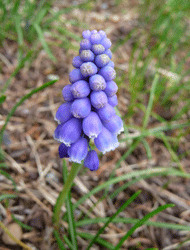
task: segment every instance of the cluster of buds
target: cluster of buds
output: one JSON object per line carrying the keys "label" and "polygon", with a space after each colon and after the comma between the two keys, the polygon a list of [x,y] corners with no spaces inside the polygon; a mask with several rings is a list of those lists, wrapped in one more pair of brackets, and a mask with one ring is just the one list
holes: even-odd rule
{"label": "cluster of buds", "polygon": [[98,150],[104,153],[113,150],[119,146],[117,135],[123,131],[123,123],[120,117],[116,113],[114,107],[118,104],[116,93],[118,89],[117,84],[113,81],[116,75],[114,68],[114,64],[111,60],[112,54],[109,48],[111,47],[111,41],[106,37],[106,33],[100,29],[99,33],[95,30],[91,31],[87,30],[83,32],[83,39],[80,44],[79,56],[74,57],[72,64],[75,68],[69,73],[69,79],[71,83],[63,88],[62,93],[65,102],[58,108],[55,119],[59,124],[54,133],[54,138],[60,142],[59,151],[60,158],[69,157],[70,161],[80,163],[84,159],[84,166],[89,168],[92,171],[97,170],[99,166],[98,156],[95,150],[91,150],[89,145],[90,139],[94,139],[94,143]]}

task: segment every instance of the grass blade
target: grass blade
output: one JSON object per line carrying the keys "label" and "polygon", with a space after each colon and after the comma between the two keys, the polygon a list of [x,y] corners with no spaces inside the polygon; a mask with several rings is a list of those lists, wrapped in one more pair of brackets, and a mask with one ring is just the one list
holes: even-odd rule
{"label": "grass blade", "polygon": [[159,79],[159,75],[157,74],[156,74],[155,75],[151,89],[150,94],[150,96],[146,112],[143,123],[143,128],[146,128],[148,124],[148,122],[151,112],[153,104],[155,92],[157,84]]}
{"label": "grass blade", "polygon": [[54,235],[57,242],[58,246],[60,250],[67,250],[64,245],[59,235],[58,231],[54,230]]}
{"label": "grass blade", "polygon": [[108,220],[104,225],[103,227],[99,229],[99,230],[90,243],[87,249],[85,250],[89,250],[90,248],[96,240],[98,237],[105,229],[109,224],[110,223],[112,222],[114,218],[116,218],[117,215],[119,215],[119,213],[123,211],[135,198],[136,200],[136,198],[141,192],[142,191],[138,191],[130,197],[117,211],[112,217],[108,219]]}
{"label": "grass blade", "polygon": [[38,34],[39,39],[41,42],[44,49],[49,56],[52,61],[55,62],[56,62],[56,59],[49,48],[44,38],[42,30],[40,26],[36,23],[33,24],[35,29],[36,29],[36,31]]}
{"label": "grass blade", "polygon": [[6,128],[7,124],[9,121],[11,117],[15,112],[18,107],[26,100],[28,99],[34,94],[54,84],[57,80],[52,80],[54,81],[50,81],[37,88],[34,89],[30,92],[21,98],[19,102],[17,102],[13,108],[11,110],[8,115],[4,124],[0,133],[0,143],[1,145],[2,141],[3,134]]}
{"label": "grass blade", "polygon": [[118,250],[122,245],[127,238],[128,240],[128,237],[132,235],[135,230],[142,225],[148,220],[153,217],[153,216],[166,209],[170,207],[172,207],[175,205],[173,204],[168,204],[161,206],[151,212],[146,215],[133,226],[120,241],[117,245],[114,250]]}

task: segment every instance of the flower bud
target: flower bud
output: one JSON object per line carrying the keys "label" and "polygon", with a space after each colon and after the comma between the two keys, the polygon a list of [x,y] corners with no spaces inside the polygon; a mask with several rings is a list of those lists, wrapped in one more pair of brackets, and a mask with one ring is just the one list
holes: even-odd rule
{"label": "flower bud", "polygon": [[115,95],[114,95],[110,97],[108,97],[108,103],[112,106],[114,107],[118,105],[118,101],[116,93]]}
{"label": "flower bud", "polygon": [[102,124],[98,115],[94,112],[90,112],[90,114],[86,117],[83,119],[83,121],[82,125],[83,131],[89,138],[96,138],[98,136],[102,129]]}
{"label": "flower bud", "polygon": [[89,78],[89,80],[90,88],[95,91],[97,91],[104,90],[106,87],[106,83],[104,79],[101,75],[97,74],[94,75]]}
{"label": "flower bud", "polygon": [[90,30],[86,30],[82,32],[82,35],[84,39],[89,39],[91,35],[91,34]]}
{"label": "flower bud", "polygon": [[108,129],[103,126],[102,128],[102,132],[98,135],[98,137],[94,139],[94,142],[98,150],[102,152],[104,154],[106,152],[108,152],[115,149],[115,148],[119,146],[119,145],[116,135],[112,134]]}
{"label": "flower bud", "polygon": [[70,82],[73,83],[80,80],[84,80],[85,79],[83,75],[81,73],[80,69],[76,68],[78,69],[74,69],[70,72],[69,77]]}
{"label": "flower bud", "polygon": [[84,161],[84,166],[88,168],[92,171],[96,171],[99,167],[99,161],[98,156],[96,152],[97,151],[91,150],[93,151],[89,151]]}
{"label": "flower bud", "polygon": [[61,145],[60,143],[59,150],[58,148],[60,158],[68,158],[69,157],[68,152],[68,147],[62,143]]}
{"label": "flower bud", "polygon": [[80,138],[78,141],[71,145],[68,149],[68,154],[70,158],[70,161],[78,163],[81,163],[82,159],[83,161],[87,155],[88,151],[88,144],[87,139],[83,138]]}
{"label": "flower bud", "polygon": [[90,41],[87,39],[83,39],[80,44],[80,48],[83,50],[90,50],[92,45]]}
{"label": "flower bud", "polygon": [[105,81],[110,81],[114,79],[116,75],[116,72],[115,71],[112,67],[106,66],[102,68],[101,68],[98,73],[104,77]]}
{"label": "flower bud", "polygon": [[109,120],[111,121],[105,122],[102,124],[111,132],[117,135],[118,134],[119,134],[124,131],[123,124],[123,122],[121,118],[117,115],[116,115],[112,117],[113,118]]}
{"label": "flower bud", "polygon": [[81,66],[83,62],[81,58],[79,57],[81,56],[75,56],[73,59],[72,63],[73,67],[77,68],[81,68],[79,67]]}
{"label": "flower bud", "polygon": [[101,42],[101,43],[104,47],[106,50],[110,48],[111,47],[111,43],[110,39],[106,38],[104,38]]}
{"label": "flower bud", "polygon": [[113,81],[109,81],[106,83],[106,87],[104,91],[108,97],[110,97],[116,94],[116,93],[118,89],[117,84]]}
{"label": "flower bud", "polygon": [[94,108],[99,109],[105,107],[108,102],[108,100],[106,94],[105,95],[104,91],[92,91],[90,97],[91,103]]}
{"label": "flower bud", "polygon": [[106,65],[113,68],[115,67],[115,66],[114,62],[110,60],[108,64]]}
{"label": "flower bud", "polygon": [[104,54],[107,54],[110,58],[111,60],[112,56],[112,53],[110,49],[106,49],[108,50],[105,50]]}
{"label": "flower bud", "polygon": [[58,109],[55,116],[54,120],[58,122],[59,123],[64,123],[73,117],[72,116],[72,115],[70,111],[71,103],[69,102],[65,103],[63,103]]}
{"label": "flower bud", "polygon": [[62,126],[60,129],[58,136],[59,137],[59,141],[63,143],[68,147],[70,147],[71,144],[76,142],[80,137],[82,132],[82,125],[80,120],[76,118],[72,118],[64,124]]}
{"label": "flower bud", "polygon": [[85,62],[89,62],[94,60],[94,53],[90,50],[82,50],[80,54],[81,59]]}
{"label": "flower bud", "polygon": [[71,113],[74,117],[79,118],[83,118],[89,115],[89,114],[91,110],[91,104],[89,98],[81,98],[79,99],[75,99],[72,104],[71,107]]}
{"label": "flower bud", "polygon": [[66,102],[69,102],[74,100],[74,98],[72,94],[71,89],[72,85],[70,84],[68,85],[67,85],[63,88],[62,93],[63,97]]}
{"label": "flower bud", "polygon": [[91,32],[90,40],[92,44],[99,44],[101,40],[101,37],[99,33],[97,32],[98,33],[93,33]]}
{"label": "flower bud", "polygon": [[88,82],[87,82],[83,80],[80,80],[76,82],[72,85],[71,90],[72,93],[75,98],[83,98],[88,96],[90,92],[90,88]]}
{"label": "flower bud", "polygon": [[97,108],[97,113],[101,120],[101,121],[105,122],[109,122],[115,115],[116,114],[115,110],[111,105],[107,104],[105,107],[98,109]]}
{"label": "flower bud", "polygon": [[91,49],[94,53],[96,55],[102,54],[105,50],[104,46],[100,44],[94,44]]}
{"label": "flower bud", "polygon": [[90,62],[85,62],[87,63],[83,63],[80,67],[81,74],[85,77],[91,76],[97,73],[98,69],[96,65],[94,63]]}
{"label": "flower bud", "polygon": [[105,66],[109,63],[110,59],[108,55],[104,54],[99,54],[101,55],[97,55],[95,58],[95,64],[100,68],[104,67]]}
{"label": "flower bud", "polygon": [[105,38],[106,36],[106,35],[105,31],[101,30],[97,33],[99,33],[101,37],[101,40]]}

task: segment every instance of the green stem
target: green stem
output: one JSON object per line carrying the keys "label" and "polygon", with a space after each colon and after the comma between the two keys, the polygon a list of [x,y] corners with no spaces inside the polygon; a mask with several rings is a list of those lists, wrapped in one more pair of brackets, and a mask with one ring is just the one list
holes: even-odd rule
{"label": "green stem", "polygon": [[79,171],[81,166],[81,164],[79,164],[73,163],[71,169],[71,170],[68,176],[64,186],[61,192],[60,193],[55,205],[54,209],[53,220],[54,224],[57,229],[59,228],[59,221],[60,217],[61,209],[67,197],[68,193],[72,187],[74,178],[75,178]]}

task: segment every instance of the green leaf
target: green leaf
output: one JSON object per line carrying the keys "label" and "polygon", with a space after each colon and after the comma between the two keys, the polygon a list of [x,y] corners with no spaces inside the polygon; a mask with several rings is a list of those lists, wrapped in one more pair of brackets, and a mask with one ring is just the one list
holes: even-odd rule
{"label": "green leaf", "polygon": [[0,174],[3,175],[8,179],[12,181],[13,185],[15,188],[16,189],[17,188],[16,183],[12,177],[9,175],[11,174],[9,174],[3,170],[0,169]]}
{"label": "green leaf", "polygon": [[0,201],[1,201],[5,199],[12,199],[17,198],[17,195],[13,194],[3,194],[1,195],[0,196]]}
{"label": "green leaf", "polygon": [[146,215],[141,219],[126,233],[124,237],[122,237],[122,238],[114,249],[114,250],[118,250],[122,245],[126,239],[128,239],[129,235],[130,237],[136,229],[144,224],[144,223],[155,215],[164,210],[170,207],[174,207],[176,205],[172,204],[168,204],[161,206],[151,212]]}
{"label": "green leaf", "polygon": [[56,230],[52,231],[54,232],[54,235],[57,242],[58,246],[60,250],[67,250],[64,245],[59,235],[59,232]]}
{"label": "green leaf", "polygon": [[33,228],[23,223],[19,220],[12,214],[11,215],[12,219],[23,228],[29,231],[33,230]]}
{"label": "green leaf", "polygon": [[6,96],[4,95],[3,94],[0,98],[0,105],[6,100]]}

